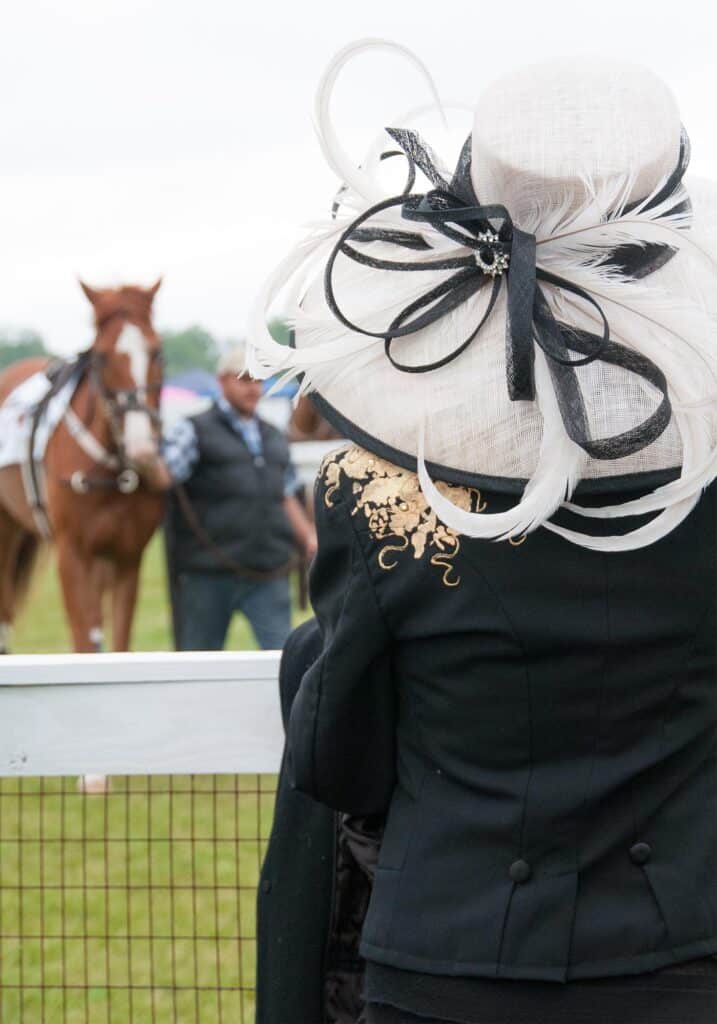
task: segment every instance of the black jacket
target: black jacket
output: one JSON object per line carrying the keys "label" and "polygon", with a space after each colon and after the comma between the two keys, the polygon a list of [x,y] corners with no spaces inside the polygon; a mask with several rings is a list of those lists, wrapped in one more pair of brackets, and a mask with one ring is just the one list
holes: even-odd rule
{"label": "black jacket", "polygon": [[[365,965],[357,950],[370,894],[373,870],[384,821],[383,815],[360,819],[350,818],[291,788],[285,750],[280,768],[272,827],[257,889],[257,941],[256,1024],[361,1024],[364,1005],[362,994]],[[296,628],[287,639],[280,664],[279,683],[283,725],[286,730],[290,710],[304,672],[321,653],[322,640],[316,619],[310,619]]]}
{"label": "black jacket", "polygon": [[[324,988],[329,921],[335,865],[335,812],[305,795],[291,790],[288,781],[284,754],[279,774],[272,829],[257,888],[257,947],[256,1024],[317,1024],[324,1020]],[[302,675],[321,652],[321,637],[312,618],[295,629],[286,643],[281,663],[279,678],[282,719],[286,729],[290,709]]]}
{"label": "black jacket", "polygon": [[[459,538],[440,524],[423,501],[414,475],[355,446],[325,461],[315,488],[319,549],[311,574],[311,596],[323,635],[322,654],[304,674],[290,717],[287,766],[295,787],[332,807],[355,814],[388,813],[360,950],[365,958],[425,973],[553,980],[635,973],[717,952],[717,745],[715,485],[709,487],[688,519],[655,545],[625,553],[603,554],[576,547],[541,528],[516,545]],[[462,487],[441,485],[463,507],[498,511],[502,499]]]}
{"label": "black jacket", "polygon": [[[199,460],[192,475],[185,485],[186,493],[203,528],[216,546],[234,563],[251,570],[270,571],[287,563],[291,557],[294,541],[291,526],[283,508],[285,474],[290,458],[288,444],[283,434],[271,424],[259,420],[263,453],[258,459],[252,455],[243,439],[232,426],[223,410],[215,403],[207,410],[191,418],[195,428],[199,449]],[[170,497],[168,513],[172,544],[173,571],[215,571],[222,568],[214,554],[198,541],[174,497]]]}

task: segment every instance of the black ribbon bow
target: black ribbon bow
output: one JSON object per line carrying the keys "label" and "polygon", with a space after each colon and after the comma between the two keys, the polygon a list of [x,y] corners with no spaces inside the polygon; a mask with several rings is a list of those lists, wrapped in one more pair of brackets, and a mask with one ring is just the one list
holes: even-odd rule
{"label": "black ribbon bow", "polygon": [[[480,205],[470,177],[471,137],[466,140],[450,183],[441,175],[431,152],[414,131],[388,128],[388,132],[401,148],[383,155],[405,155],[410,172],[403,193],[376,204],[355,219],[340,236],[326,264],[324,279],[326,302],[338,320],[353,331],[384,340],[385,352],[393,366],[406,373],[425,373],[450,363],[472,343],[494,308],[505,275],[507,282],[506,360],[508,394],[513,401],[535,399],[534,344],[539,344],[546,356],[563,423],[569,437],[595,459],[616,459],[634,453],[654,441],[668,426],[672,413],[665,376],[650,359],[612,340],[607,319],[598,302],[586,290],[536,264],[536,237],[518,228],[503,204]],[[369,331],[350,321],[339,307],[333,290],[333,270],[339,252],[370,268],[418,272],[442,270],[456,271],[405,307],[384,331]],[[575,368],[598,359],[636,374],[654,386],[662,397],[655,411],[635,427],[614,436],[591,438],[587,411]],[[491,295],[479,323],[466,339],[442,358],[430,363],[415,365],[399,362],[392,353],[392,342],[427,328],[491,283]],[[404,219],[430,225],[434,230],[472,250],[470,255],[417,262],[381,259],[358,250],[350,243],[381,241],[416,250],[432,249],[419,232],[362,227],[376,214],[399,205]],[[655,270],[675,254],[674,247],[649,241],[643,245],[624,244],[607,251],[602,262],[619,268],[626,278],[639,278]],[[556,320],[539,283],[554,285],[593,305],[603,325],[599,335]],[[644,207],[651,208],[672,194],[681,181],[689,160],[689,140],[683,127],[677,165],[665,185]],[[412,193],[417,166],[434,187],[422,195]],[[689,209],[688,198],[674,209]],[[625,206],[626,212],[640,204],[639,200]],[[491,221],[501,222],[497,231]]]}

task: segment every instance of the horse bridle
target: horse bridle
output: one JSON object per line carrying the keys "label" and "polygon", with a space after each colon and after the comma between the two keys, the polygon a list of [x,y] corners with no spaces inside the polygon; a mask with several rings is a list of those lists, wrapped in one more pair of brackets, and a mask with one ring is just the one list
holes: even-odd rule
{"label": "horse bridle", "polygon": [[[149,394],[161,392],[161,383],[121,389],[109,387],[104,380],[104,371],[109,354],[88,349],[83,355],[91,387],[105,409],[115,453],[108,451],[79,419],[71,413],[67,424],[74,439],[95,462],[115,471],[112,477],[90,477],[78,470],[69,477],[69,485],[76,493],[87,493],[92,490],[118,490],[122,493],[131,493],[138,488],[140,480],[139,474],[127,457],[124,444],[122,425],[123,417],[129,412],[140,412],[146,414],[155,426],[161,426],[160,412],[146,401]],[[156,349],[149,355],[152,360],[162,359],[161,349]]]}

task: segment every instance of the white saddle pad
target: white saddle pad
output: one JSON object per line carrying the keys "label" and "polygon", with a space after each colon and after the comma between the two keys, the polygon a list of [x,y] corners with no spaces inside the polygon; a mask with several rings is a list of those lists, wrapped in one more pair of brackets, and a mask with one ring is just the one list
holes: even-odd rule
{"label": "white saddle pad", "polygon": [[[28,461],[30,435],[32,426],[33,410],[46,394],[50,387],[50,382],[43,372],[37,372],[16,387],[0,407],[0,468],[11,465],[22,465]],[[33,455],[36,460],[42,460],[48,440],[63,417],[76,387],[77,379],[74,375],[50,400],[36,432]]]}

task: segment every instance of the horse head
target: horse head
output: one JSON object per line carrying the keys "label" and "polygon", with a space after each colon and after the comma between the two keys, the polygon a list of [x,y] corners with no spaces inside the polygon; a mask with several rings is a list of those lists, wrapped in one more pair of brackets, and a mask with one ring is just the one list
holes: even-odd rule
{"label": "horse head", "polygon": [[97,334],[89,355],[90,374],[106,410],[113,438],[122,455],[131,462],[141,454],[157,450],[160,431],[159,406],[162,377],[162,358],[161,341],[151,322],[152,304],[161,283],[161,278],[148,289],[130,285],[108,289],[94,289],[80,280],[81,287],[93,307]]}

